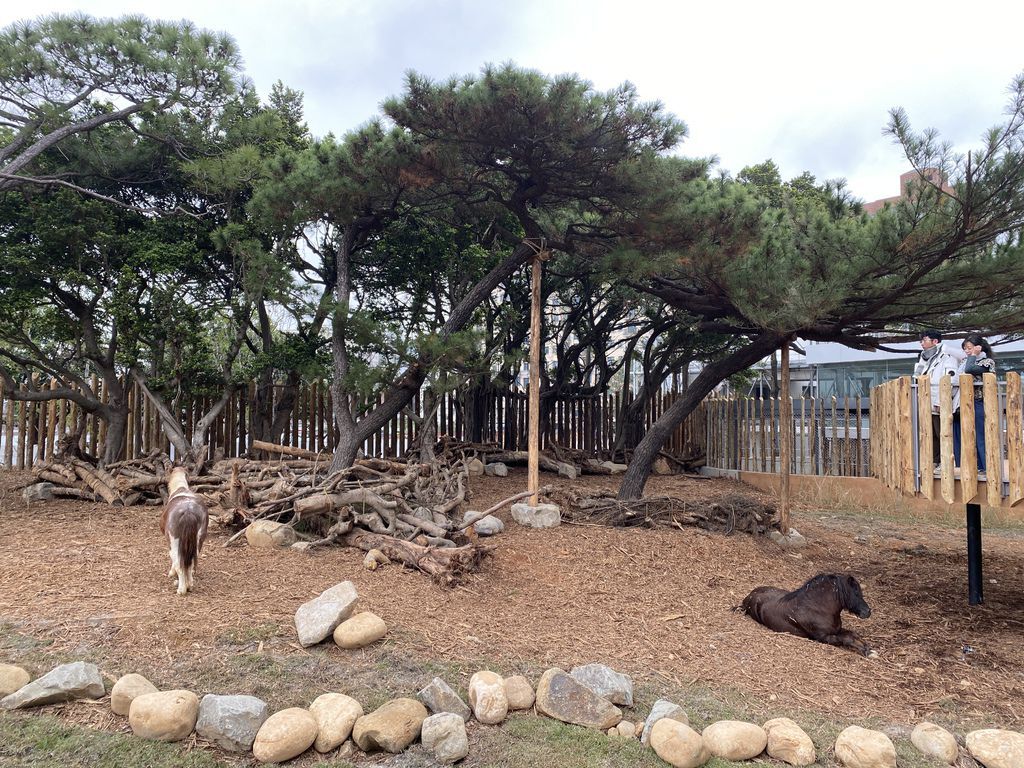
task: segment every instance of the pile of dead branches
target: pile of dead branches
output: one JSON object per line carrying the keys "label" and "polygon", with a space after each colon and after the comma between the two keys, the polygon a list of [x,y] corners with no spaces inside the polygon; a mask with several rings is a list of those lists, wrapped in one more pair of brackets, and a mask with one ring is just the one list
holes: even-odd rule
{"label": "pile of dead branches", "polygon": [[[429,464],[379,459],[360,459],[351,467],[330,474],[329,458],[287,447],[262,444],[258,447],[279,458],[268,460],[234,459],[219,461],[188,480],[191,488],[209,499],[212,521],[237,530],[226,545],[236,540],[256,520],[274,520],[294,527],[303,550],[338,543],[366,550],[378,549],[390,559],[415,567],[443,583],[457,583],[465,573],[476,571],[489,549],[476,543],[466,531],[484,513],[463,521],[462,508],[467,501],[468,457],[449,450]],[[53,485],[47,491],[53,496],[103,501],[113,505],[162,504],[166,499],[166,476],[172,464],[166,455],[155,455],[100,467],[76,457],[39,466],[35,469],[36,479]],[[491,512],[516,499],[510,499],[487,511]]]}
{"label": "pile of dead branches", "polygon": [[591,489],[582,491],[570,489],[554,493],[553,500],[561,507],[563,516],[571,522],[620,527],[653,527],[657,525],[668,525],[676,527],[695,526],[709,531],[727,534],[741,532],[762,536],[777,527],[776,509],[744,494],[729,494],[712,503],[695,503],[672,497],[646,497],[638,500],[620,501],[610,493],[594,495]]}

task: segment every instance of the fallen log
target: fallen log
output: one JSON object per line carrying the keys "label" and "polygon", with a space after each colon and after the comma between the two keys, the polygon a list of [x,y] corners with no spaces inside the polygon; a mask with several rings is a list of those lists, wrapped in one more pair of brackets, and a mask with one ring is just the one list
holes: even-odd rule
{"label": "fallen log", "polygon": [[476,544],[444,548],[428,547],[382,535],[356,530],[344,536],[342,540],[345,544],[367,551],[377,549],[393,561],[400,562],[427,574],[438,583],[447,586],[453,586],[462,582],[467,574],[477,571],[481,563],[490,553],[489,548]]}
{"label": "fallen log", "polygon": [[252,446],[252,450],[257,451],[263,451],[270,454],[275,454],[293,456],[308,460],[329,462],[333,456],[329,453],[320,454],[304,449],[295,447],[276,444],[260,440],[254,440]]}
{"label": "fallen log", "polygon": [[98,474],[96,470],[84,461],[77,459],[73,461],[73,466],[76,473],[92,490],[103,498],[109,504],[113,506],[123,506],[124,502],[116,491]]}

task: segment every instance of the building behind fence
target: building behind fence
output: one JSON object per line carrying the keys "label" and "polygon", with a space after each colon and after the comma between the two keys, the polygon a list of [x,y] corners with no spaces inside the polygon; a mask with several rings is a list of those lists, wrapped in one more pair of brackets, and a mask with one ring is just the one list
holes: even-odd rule
{"label": "building behind fence", "polygon": [[[4,467],[22,469],[52,458],[58,444],[79,418],[79,406],[64,399],[32,403],[9,398],[2,401],[3,429],[0,433],[0,454]],[[588,397],[558,398],[551,406],[548,431],[542,436],[542,448],[549,443],[597,456],[612,451],[622,402],[618,392]],[[334,450],[338,437],[332,423],[332,398],[326,381],[315,381],[300,385],[291,415],[282,435],[274,439],[281,444],[317,452]],[[510,451],[527,450],[528,398],[523,392],[493,391],[486,393],[485,417],[481,426],[482,441]],[[208,448],[210,458],[222,455],[227,458],[246,454],[252,443],[250,423],[256,385],[237,390],[210,429]],[[156,410],[137,385],[129,390],[127,434],[125,440],[125,459],[139,458],[158,450],[170,454],[172,449],[161,429]],[[417,396],[404,411],[364,442],[363,451],[365,456],[392,457],[402,456],[412,446],[418,431],[417,422],[422,416],[422,402]],[[704,410],[701,406],[675,432],[664,450],[673,456],[692,457],[702,455],[706,437]],[[461,442],[470,442],[466,420],[456,392],[440,396],[435,419],[438,436]],[[87,413],[83,438],[85,451],[95,455],[107,436],[105,422]],[[181,417],[186,436],[190,438],[194,424],[211,406],[214,399],[207,397],[183,405]],[[668,392],[659,394],[649,402],[644,415],[645,430],[681,395]],[[94,379],[90,385],[104,399],[102,384]],[[275,387],[275,403],[284,387]]]}

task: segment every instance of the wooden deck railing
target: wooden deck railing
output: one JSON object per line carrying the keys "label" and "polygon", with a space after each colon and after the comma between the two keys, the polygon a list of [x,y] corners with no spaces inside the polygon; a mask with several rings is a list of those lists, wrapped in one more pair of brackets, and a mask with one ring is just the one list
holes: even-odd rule
{"label": "wooden deck railing", "polygon": [[[929,377],[902,377],[873,388],[871,395],[872,428],[871,439],[871,472],[886,485],[907,494],[920,494],[929,499],[940,498],[948,503],[959,501],[998,506],[1014,506],[1024,500],[1024,428],[1021,375],[1012,371],[1006,375],[1005,390],[1001,392],[995,375],[984,374],[982,389],[985,417],[985,474],[978,472],[972,376],[960,376],[957,383],[961,392],[959,412],[954,412],[953,382],[951,378],[942,378],[939,389],[940,449],[940,469],[936,478],[932,465],[933,445],[931,389]],[[961,434],[960,467],[954,466],[954,418],[959,419]]]}

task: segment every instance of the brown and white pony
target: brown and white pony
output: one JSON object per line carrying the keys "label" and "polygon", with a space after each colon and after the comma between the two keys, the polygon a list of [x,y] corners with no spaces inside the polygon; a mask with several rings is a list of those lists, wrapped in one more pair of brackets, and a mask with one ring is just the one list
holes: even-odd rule
{"label": "brown and white pony", "polygon": [[172,470],[168,479],[168,498],[161,515],[160,528],[169,541],[171,566],[167,577],[177,576],[178,582],[177,593],[182,596],[192,588],[197,559],[206,537],[208,525],[208,510],[204,498],[189,489],[186,470],[180,466]]}

